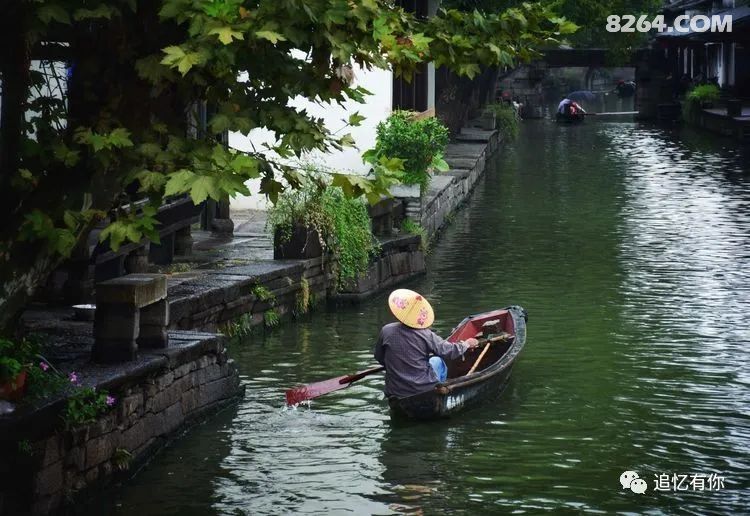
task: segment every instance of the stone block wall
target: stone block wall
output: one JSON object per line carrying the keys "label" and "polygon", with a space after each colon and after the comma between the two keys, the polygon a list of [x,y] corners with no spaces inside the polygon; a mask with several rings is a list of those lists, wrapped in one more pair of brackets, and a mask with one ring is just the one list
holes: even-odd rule
{"label": "stone block wall", "polygon": [[170,349],[141,353],[138,360],[125,367],[100,365],[82,362],[76,369],[89,386],[107,390],[117,400],[113,408],[90,424],[66,430],[60,417],[66,403],[64,398],[52,400],[42,407],[29,408],[12,418],[0,418],[0,476],[4,479],[0,486],[0,514],[49,514],[80,493],[104,484],[147,461],[156,450],[192,422],[226,405],[242,393],[235,365],[227,356],[224,338],[216,335],[187,332],[172,332]]}
{"label": "stone block wall", "polygon": [[[501,140],[498,132],[475,131],[476,136],[468,131],[463,140],[459,140],[449,145],[446,154],[446,160],[451,167],[450,171],[435,177],[425,198],[421,215],[421,225],[432,240],[448,222],[449,217],[461,204],[467,200],[477,182],[486,169],[488,159],[498,150]],[[479,142],[479,138],[487,140]]]}
{"label": "stone block wall", "polygon": [[366,273],[353,282],[340,289],[334,296],[337,301],[359,301],[410,279],[425,272],[426,268],[425,260],[420,237],[416,235],[406,235],[386,239],[381,241],[381,253],[370,266]]}
{"label": "stone block wall", "polygon": [[[193,279],[169,287],[169,292],[171,327],[179,329],[199,329],[207,331],[215,331],[223,324],[249,314],[252,326],[263,324],[265,312],[272,309],[280,316],[291,313],[296,309],[300,296],[305,295],[303,291],[307,288],[307,295],[319,300],[325,300],[334,284],[333,263],[329,258],[318,257],[306,260],[281,260],[229,267],[212,271]],[[262,299],[261,292],[270,294],[271,299]]]}

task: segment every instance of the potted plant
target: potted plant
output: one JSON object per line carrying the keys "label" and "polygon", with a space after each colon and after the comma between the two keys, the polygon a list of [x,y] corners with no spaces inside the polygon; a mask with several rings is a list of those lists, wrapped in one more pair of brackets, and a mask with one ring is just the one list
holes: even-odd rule
{"label": "potted plant", "polygon": [[284,192],[279,198],[268,214],[267,226],[272,230],[274,239],[274,259],[307,259],[321,256],[325,247],[324,232],[330,224],[322,208],[323,188],[311,180],[301,188]]}
{"label": "potted plant", "polygon": [[370,259],[378,250],[378,246],[372,234],[370,220],[366,206],[360,199],[355,199],[345,196],[341,188],[330,186],[320,179],[313,176],[305,181],[298,190],[284,192],[269,211],[267,225],[274,235],[274,258],[311,258],[313,254],[319,256],[328,251],[336,258],[335,267],[339,285],[350,279],[354,279],[368,268]]}
{"label": "potted plant", "polygon": [[719,87],[713,84],[706,84],[697,86],[688,92],[683,105],[683,119],[690,121],[696,121],[700,115],[702,109],[707,109],[713,107],[715,102],[719,100],[721,93]]}
{"label": "potted plant", "polygon": [[28,344],[24,342],[18,344],[5,339],[0,339],[0,399],[12,401],[17,401],[23,396],[26,385],[27,371],[31,364],[33,359],[33,355]]}

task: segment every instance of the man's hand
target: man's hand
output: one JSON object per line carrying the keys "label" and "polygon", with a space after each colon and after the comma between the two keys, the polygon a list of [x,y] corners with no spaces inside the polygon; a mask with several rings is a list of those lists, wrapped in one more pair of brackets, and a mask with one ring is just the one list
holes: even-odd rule
{"label": "man's hand", "polygon": [[479,345],[479,341],[475,338],[470,338],[464,341],[464,343],[468,345],[468,346],[467,350],[471,350],[476,349]]}

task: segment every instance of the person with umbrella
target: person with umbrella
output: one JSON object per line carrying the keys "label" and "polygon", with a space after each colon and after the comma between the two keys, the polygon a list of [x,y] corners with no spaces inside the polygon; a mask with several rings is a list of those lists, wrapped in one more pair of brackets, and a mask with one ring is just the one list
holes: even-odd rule
{"label": "person with umbrella", "polygon": [[566,96],[559,104],[557,111],[557,118],[560,119],[575,120],[582,119],[586,112],[580,104]]}

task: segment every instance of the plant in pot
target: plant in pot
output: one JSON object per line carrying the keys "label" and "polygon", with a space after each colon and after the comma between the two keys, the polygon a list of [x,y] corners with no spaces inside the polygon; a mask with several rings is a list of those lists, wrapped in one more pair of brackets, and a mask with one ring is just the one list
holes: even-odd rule
{"label": "plant in pot", "polygon": [[[372,234],[369,216],[363,200],[346,197],[341,188],[329,185],[318,176],[309,175],[298,190],[284,192],[269,211],[267,225],[274,234],[275,244],[280,243],[278,251],[285,258],[310,258],[310,249],[319,249],[318,256],[327,251],[335,256],[336,270],[339,286],[363,273],[369,265],[370,258],[377,253],[379,248]],[[293,241],[296,230],[305,236]]]}
{"label": "plant in pot", "polygon": [[[388,118],[377,126],[377,136],[375,148],[365,153],[365,157],[374,157],[378,159],[384,157],[402,159],[404,171],[401,178],[402,184],[418,187],[417,196],[425,191],[430,181],[430,173],[434,171],[446,171],[450,168],[443,158],[445,150],[449,140],[449,132],[446,126],[436,118],[432,117],[419,119],[415,117],[415,113],[407,111],[395,111]],[[397,197],[410,197],[400,193],[398,187],[391,190]]]}
{"label": "plant in pot", "polygon": [[713,107],[714,103],[718,102],[721,92],[718,86],[711,84],[697,86],[688,92],[683,105],[683,119],[690,121],[694,121],[700,115],[701,109]]}
{"label": "plant in pot", "polygon": [[504,140],[511,140],[516,138],[519,132],[520,127],[519,122],[519,118],[514,108],[510,104],[503,102],[486,105],[485,112],[489,111],[493,113],[495,122],[495,127],[502,136]]}
{"label": "plant in pot", "polygon": [[267,225],[272,230],[274,237],[274,259],[307,259],[321,256],[325,248],[324,233],[331,224],[326,214],[323,210],[322,199],[325,187],[319,178],[309,176],[304,185],[298,189],[285,191],[278,199],[276,203],[268,213]]}
{"label": "plant in pot", "polygon": [[27,373],[33,362],[35,354],[31,344],[25,340],[18,343],[5,339],[0,339],[0,399],[12,401],[17,401],[22,398],[26,388]]}

